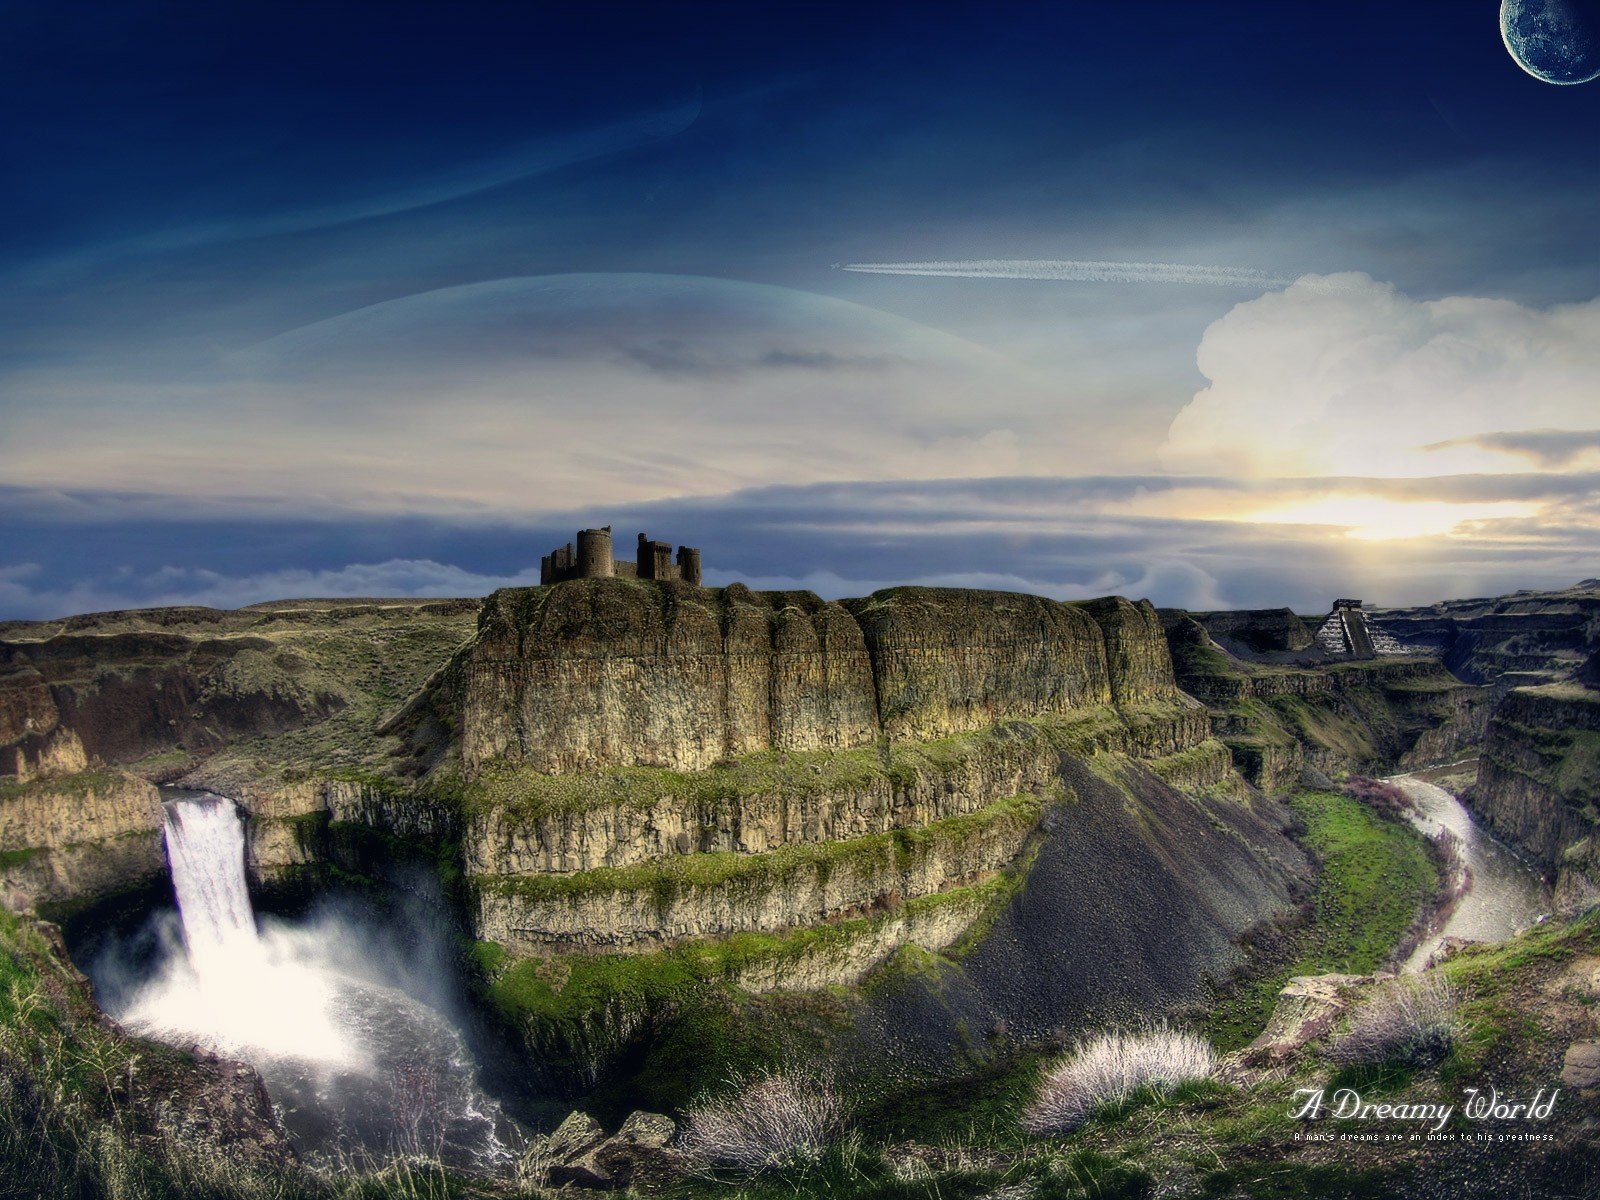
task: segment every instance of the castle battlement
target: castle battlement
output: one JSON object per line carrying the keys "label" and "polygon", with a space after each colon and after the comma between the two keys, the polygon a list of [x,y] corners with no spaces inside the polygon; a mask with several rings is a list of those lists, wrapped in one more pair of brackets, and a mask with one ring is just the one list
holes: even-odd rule
{"label": "castle battlement", "polygon": [[572,579],[617,577],[656,580],[678,580],[696,586],[702,585],[700,550],[687,546],[678,546],[675,558],[671,543],[649,539],[643,531],[638,535],[635,562],[618,561],[613,554],[612,528],[578,530],[575,542],[559,547],[541,559],[541,586]]}

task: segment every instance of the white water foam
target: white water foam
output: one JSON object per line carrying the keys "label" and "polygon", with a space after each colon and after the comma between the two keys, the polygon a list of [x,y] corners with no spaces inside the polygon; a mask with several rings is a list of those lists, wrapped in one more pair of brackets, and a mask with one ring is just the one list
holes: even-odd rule
{"label": "white water foam", "polygon": [[336,915],[294,924],[267,919],[259,930],[247,887],[244,822],[233,800],[205,793],[166,801],[165,840],[181,922],[181,944],[169,933],[156,973],[128,996],[113,1015],[135,1032],[177,1045],[194,1045],[251,1063],[260,1072],[292,1135],[304,1149],[375,1156],[423,1152],[488,1169],[510,1160],[500,1135],[506,1124],[498,1105],[479,1088],[470,1053],[459,1031],[443,1014],[395,986],[395,965],[371,931]]}
{"label": "white water foam", "polygon": [[243,826],[233,801],[215,795],[166,802],[165,839],[182,925],[186,955],[169,955],[162,973],[137,995],[122,1019],[135,1031],[169,1041],[193,1041],[217,1053],[248,1059],[287,1058],[344,1071],[371,1069],[369,1057],[338,1023],[333,987],[315,941],[300,931],[277,929],[259,936],[246,882]]}

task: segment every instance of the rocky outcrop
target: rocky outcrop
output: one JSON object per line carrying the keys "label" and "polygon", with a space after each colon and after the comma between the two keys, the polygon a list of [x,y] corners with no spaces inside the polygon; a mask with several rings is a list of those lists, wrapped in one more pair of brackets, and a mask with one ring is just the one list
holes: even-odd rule
{"label": "rocky outcrop", "polygon": [[782,846],[840,841],[895,829],[917,827],[984,808],[1006,797],[1047,790],[1057,777],[1060,748],[1050,729],[1016,720],[931,749],[913,742],[832,754],[764,755],[692,774],[620,770],[576,779],[515,774],[486,778],[476,792],[462,843],[466,866],[472,873],[503,875],[570,872],[629,866],[661,857],[706,852],[762,853]]}
{"label": "rocky outcrop", "polygon": [[1495,834],[1538,860],[1557,881],[1557,906],[1568,912],[1592,906],[1600,897],[1600,691],[1573,683],[1512,690],[1494,713],[1481,753],[1478,780],[1468,799],[1473,808]]}
{"label": "rocky outcrop", "polygon": [[485,602],[475,640],[440,687],[460,689],[458,722],[461,758],[470,772],[498,759],[549,773],[583,772],[619,765],[643,765],[695,771],[731,757],[772,749],[799,750],[860,745],[878,735],[870,662],[859,629],[846,610],[807,594],[756,594],[737,586],[717,592],[676,584],[586,578],[548,588],[498,591]]}
{"label": "rocky outcrop", "polygon": [[525,1183],[595,1190],[651,1190],[679,1178],[693,1166],[671,1146],[677,1131],[676,1123],[664,1114],[635,1111],[624,1120],[616,1134],[607,1136],[603,1127],[585,1112],[572,1112],[553,1133],[535,1135],[524,1150],[519,1175]]}
{"label": "rocky outcrop", "polygon": [[1103,632],[1087,612],[1038,597],[935,589],[894,589],[850,604],[871,651],[878,704],[885,732],[892,737],[939,737],[972,730],[1001,720],[1103,705],[1112,699]]}
{"label": "rocky outcrop", "polygon": [[1303,620],[1289,608],[1257,610],[1235,610],[1189,614],[1216,640],[1225,645],[1232,643],[1257,653],[1307,651],[1313,644],[1312,631]]}
{"label": "rocky outcrop", "polygon": [[680,940],[746,931],[770,932],[833,921],[984,880],[1012,861],[1036,823],[1043,803],[1036,797],[1021,797],[923,827],[835,842],[792,845],[760,854],[725,853],[675,857],[620,870],[599,869],[570,876],[532,875],[475,877],[478,936],[527,953],[578,948],[649,949]]}
{"label": "rocky outcrop", "polygon": [[37,698],[41,684],[47,686],[52,723],[72,731],[91,761],[123,764],[182,745],[203,753],[245,736],[279,732],[325,718],[346,701],[339,691],[307,684],[310,662],[263,637],[197,638],[180,633],[132,631],[107,634],[63,634],[41,641],[0,644],[0,656],[9,656],[13,665],[10,692]]}
{"label": "rocky outcrop", "polygon": [[1229,746],[1239,772],[1263,791],[1277,792],[1297,784],[1306,765],[1330,775],[1412,768],[1455,758],[1482,740],[1490,712],[1490,690],[1459,682],[1436,659],[1387,657],[1315,667],[1246,661],[1233,656],[1211,638],[1200,621],[1170,610],[1163,619],[1179,685],[1208,706],[1213,735]]}
{"label": "rocky outcrop", "polygon": [[766,750],[848,749],[878,739],[936,738],[973,731],[1004,721],[1179,697],[1154,608],[1115,598],[1073,606],[1030,595],[903,587],[842,604],[825,603],[810,593],[754,593],[736,586],[717,592],[677,585],[618,580],[577,580],[556,587],[499,592],[486,603],[477,637],[412,712],[438,730],[459,731],[460,759],[470,774],[500,761],[551,774],[643,765],[690,771]]}
{"label": "rocky outcrop", "polygon": [[1282,1065],[1298,1056],[1308,1044],[1327,1035],[1351,1006],[1355,989],[1373,977],[1336,973],[1292,978],[1280,991],[1267,1026],[1236,1058],[1243,1066],[1256,1068]]}
{"label": "rocky outcrop", "polygon": [[1497,702],[1514,687],[1572,680],[1580,674],[1586,661],[1600,649],[1600,580],[1588,580],[1563,590],[1518,592],[1508,596],[1447,601],[1419,608],[1381,610],[1368,616],[1377,630],[1395,638],[1409,650],[1435,655],[1462,680],[1490,686]]}
{"label": "rocky outcrop", "polygon": [[88,899],[118,891],[156,875],[166,869],[161,840],[162,813],[158,788],[127,773],[105,770],[32,781],[28,784],[0,783],[0,886],[8,907],[16,909]]}

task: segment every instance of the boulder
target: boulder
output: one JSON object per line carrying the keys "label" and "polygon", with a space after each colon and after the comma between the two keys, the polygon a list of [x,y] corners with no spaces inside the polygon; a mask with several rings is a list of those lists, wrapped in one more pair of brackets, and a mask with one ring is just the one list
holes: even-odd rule
{"label": "boulder", "polygon": [[579,1111],[571,1112],[549,1137],[545,1145],[546,1152],[553,1158],[563,1160],[575,1158],[605,1140],[606,1135],[602,1126],[586,1113]]}
{"label": "boulder", "polygon": [[1280,992],[1267,1027],[1240,1055],[1245,1064],[1257,1067],[1280,1065],[1296,1055],[1309,1043],[1327,1034],[1350,1005],[1350,991],[1368,978],[1363,976],[1340,974],[1294,977]]}
{"label": "boulder", "polygon": [[1600,1040],[1575,1041],[1568,1049],[1565,1057],[1561,1079],[1564,1085],[1577,1089],[1583,1089],[1600,1087]]}
{"label": "boulder", "polygon": [[551,1185],[570,1185],[597,1190],[614,1190],[632,1187],[649,1189],[681,1176],[684,1172],[681,1156],[668,1145],[677,1131],[674,1121],[664,1115],[638,1111],[629,1115],[616,1134],[608,1137],[597,1123],[583,1113],[573,1113],[556,1132],[530,1151],[543,1157],[545,1178]]}

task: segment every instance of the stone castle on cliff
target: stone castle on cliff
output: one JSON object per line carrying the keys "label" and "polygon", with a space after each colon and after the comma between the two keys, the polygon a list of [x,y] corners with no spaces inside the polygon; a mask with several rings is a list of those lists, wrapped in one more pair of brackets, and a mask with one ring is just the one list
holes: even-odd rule
{"label": "stone castle on cliff", "polygon": [[677,580],[696,586],[702,586],[700,549],[684,546],[678,547],[675,560],[671,543],[649,539],[644,532],[638,534],[636,562],[619,561],[614,557],[611,527],[581,530],[576,534],[576,544],[570,542],[541,558],[541,586],[579,578],[635,578],[643,580]]}

